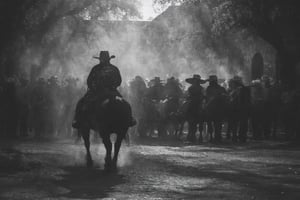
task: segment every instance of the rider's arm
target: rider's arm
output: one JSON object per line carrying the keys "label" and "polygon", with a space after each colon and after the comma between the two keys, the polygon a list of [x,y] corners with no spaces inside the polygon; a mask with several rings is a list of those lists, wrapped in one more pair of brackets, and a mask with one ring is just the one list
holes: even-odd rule
{"label": "rider's arm", "polygon": [[116,80],[116,86],[119,87],[121,85],[122,81],[121,75],[119,70],[120,69],[116,68],[116,77],[115,82]]}
{"label": "rider's arm", "polygon": [[93,88],[95,83],[94,84],[96,76],[96,75],[95,71],[96,73],[96,67],[94,67],[91,71],[87,79],[87,85],[89,89]]}

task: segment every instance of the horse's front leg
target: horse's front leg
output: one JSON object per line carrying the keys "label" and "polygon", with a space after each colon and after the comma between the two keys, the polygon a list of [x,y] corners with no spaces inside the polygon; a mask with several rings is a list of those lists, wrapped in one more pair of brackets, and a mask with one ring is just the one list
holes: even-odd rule
{"label": "horse's front leg", "polygon": [[126,135],[127,130],[125,133],[121,133],[117,134],[117,139],[114,146],[114,152],[113,163],[113,167],[116,168],[117,166],[118,157],[121,145],[122,145],[122,142],[124,138]]}
{"label": "horse's front leg", "polygon": [[199,137],[198,141],[199,143],[203,143],[203,131],[204,127],[203,129],[204,123],[205,122],[201,120],[199,123]]}
{"label": "horse's front leg", "polygon": [[89,135],[90,130],[88,129],[84,130],[79,130],[79,133],[82,137],[84,141],[85,146],[87,154],[86,157],[87,167],[91,167],[93,166],[93,162],[92,157],[90,151],[90,133]]}
{"label": "horse's front leg", "polygon": [[214,123],[210,120],[207,121],[207,126],[209,137],[209,142],[213,142],[214,137],[213,136],[213,127],[212,123]]}
{"label": "horse's front leg", "polygon": [[111,165],[111,158],[112,148],[112,144],[110,139],[110,135],[107,133],[108,134],[103,134],[102,139],[106,150],[105,163],[105,169],[109,169]]}
{"label": "horse's front leg", "polygon": [[181,138],[183,134],[184,129],[183,131],[185,123],[185,122],[184,118],[180,123],[179,126],[180,126],[179,129],[178,138]]}

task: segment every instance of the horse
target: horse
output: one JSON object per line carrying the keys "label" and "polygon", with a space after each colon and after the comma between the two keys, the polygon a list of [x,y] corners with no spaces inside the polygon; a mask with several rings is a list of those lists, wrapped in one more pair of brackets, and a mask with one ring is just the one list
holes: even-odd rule
{"label": "horse", "polygon": [[[208,128],[208,132],[210,136],[210,139],[211,143],[214,139],[217,142],[221,142],[222,123],[225,119],[228,114],[228,106],[229,104],[227,96],[223,94],[214,97],[208,101],[204,104],[204,112],[205,120],[207,123]],[[213,133],[214,131],[214,135],[213,137]]]}
{"label": "horse", "polygon": [[178,130],[180,129],[181,121],[181,113],[179,113],[179,109],[180,103],[178,99],[169,97],[163,100],[155,100],[147,98],[144,99],[143,104],[144,112],[142,116],[139,120],[138,131],[141,137],[145,137],[152,134],[156,131],[158,132],[158,136],[161,138],[168,136],[177,136]]}
{"label": "horse", "polygon": [[[251,107],[251,99],[250,88],[248,87],[242,86],[231,92],[229,97],[228,104],[227,120],[228,122],[227,133],[227,137],[228,139],[232,139],[233,142],[238,142],[236,141],[240,140],[240,142],[246,142],[247,133],[248,129],[248,123],[250,116],[250,110],[254,111],[256,111],[256,107],[252,107],[252,109],[250,109]],[[261,107],[259,106],[258,106],[259,109]],[[262,114],[259,116],[263,116]]]}
{"label": "horse", "polygon": [[187,118],[188,126],[189,126],[188,131],[187,140],[191,142],[195,142],[197,129],[199,130],[199,142],[202,143],[203,141],[203,135],[202,135],[204,128],[205,115],[204,108],[204,100],[202,99],[196,102],[194,101],[187,101],[186,120]]}
{"label": "horse", "polygon": [[138,132],[140,137],[143,138],[145,138],[151,136],[155,132],[157,125],[159,122],[159,118],[160,114],[158,112],[156,108],[156,104],[154,100],[147,98],[143,98],[142,103],[141,109],[142,111],[140,116],[139,116],[137,128],[137,132]]}
{"label": "horse", "polygon": [[179,99],[172,97],[167,97],[166,99],[162,100],[150,100],[149,103],[148,107],[152,109],[147,112],[146,112],[148,120],[149,126],[152,131],[156,130],[157,131],[160,138],[164,138],[168,136],[176,136],[180,125],[179,116],[178,118],[179,112],[179,106],[180,104]]}
{"label": "horse", "polygon": [[176,116],[178,123],[177,129],[175,133],[175,134],[177,138],[181,138],[183,134],[183,132],[184,126],[188,119],[187,115],[189,103],[188,101],[181,101],[179,107],[177,114],[176,112]]}
{"label": "horse", "polygon": [[[131,114],[131,107],[128,102],[123,99],[124,98],[117,97],[113,98],[109,98],[102,102],[102,101],[97,102],[92,116],[88,121],[87,125],[83,127],[78,129],[78,132],[83,138],[86,150],[86,161],[87,167],[93,167],[93,162],[90,150],[90,131],[93,130],[99,133],[101,137],[104,144],[106,150],[105,163],[104,167],[108,170],[113,170],[117,169],[117,164],[118,156],[121,146],[123,139],[125,139],[127,133],[130,126],[132,126],[131,121],[132,121]],[[114,133],[118,136],[114,145],[114,154],[112,158],[112,143],[110,139],[110,135]]]}
{"label": "horse", "polygon": [[169,136],[175,136],[177,135],[177,131],[179,128],[180,123],[179,118],[179,108],[180,102],[178,98],[170,97],[169,97],[164,100],[159,102],[156,107],[157,111],[159,114],[159,128],[161,132],[160,135],[163,137],[168,135]]}

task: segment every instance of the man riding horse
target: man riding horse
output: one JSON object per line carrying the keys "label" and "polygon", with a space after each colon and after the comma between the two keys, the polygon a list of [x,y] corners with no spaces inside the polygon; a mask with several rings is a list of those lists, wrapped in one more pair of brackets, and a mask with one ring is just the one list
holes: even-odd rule
{"label": "man riding horse", "polygon": [[229,82],[229,88],[230,88],[229,92],[228,123],[228,134],[229,136],[231,131],[232,135],[232,139],[234,143],[238,141],[242,142],[246,142],[247,136],[248,124],[250,112],[251,100],[250,88],[245,86],[241,77],[237,76],[234,76]]}
{"label": "man riding horse", "polygon": [[[111,58],[112,60],[116,56],[110,56],[108,51],[101,51],[99,57],[94,57],[95,59],[99,59],[100,63],[93,67],[88,77],[87,82],[88,90],[84,97],[79,101],[76,108],[74,121],[73,126],[74,128],[78,129],[83,127],[90,126],[90,123],[94,116],[95,115],[94,110],[96,102],[103,102],[108,99],[117,98],[123,98],[117,89],[121,85],[122,81],[119,69],[115,66],[110,63]],[[131,126],[135,125],[135,121],[132,117]]]}
{"label": "man riding horse", "polygon": [[203,118],[199,115],[201,115],[202,103],[204,99],[204,88],[200,85],[206,83],[206,81],[201,79],[201,75],[196,74],[191,78],[186,79],[187,84],[188,83],[192,85],[188,88],[188,102],[187,115],[188,125],[189,129],[188,132],[187,140],[191,142],[195,142],[196,138],[197,127],[199,124],[199,133],[200,131],[199,141],[202,142]]}
{"label": "man riding horse", "polygon": [[[134,126],[136,123],[132,116],[131,107],[128,102],[123,99],[117,89],[121,84],[122,81],[119,69],[110,63],[110,60],[116,56],[110,56],[108,51],[101,51],[100,56],[95,58],[100,60],[100,64],[96,65],[92,70],[87,79],[88,90],[85,96],[79,101],[76,109],[75,120],[72,127],[78,129],[79,135],[83,137],[87,153],[86,160],[87,158],[87,166],[89,167],[93,166],[93,162],[90,150],[89,132],[92,130],[99,132],[104,144],[106,150],[105,163],[105,169],[116,169],[118,156],[122,141],[126,135],[129,127]],[[114,133],[118,136],[114,145],[114,155],[112,158],[112,143],[109,136]]]}
{"label": "man riding horse", "polygon": [[211,142],[213,140],[212,133],[214,130],[214,141],[217,142],[221,142],[221,140],[222,122],[225,116],[227,104],[226,96],[226,92],[225,88],[224,88],[218,84],[218,77],[215,75],[213,75],[209,77],[209,85],[206,90],[206,100],[205,111],[208,118],[208,130],[210,134],[211,138],[210,137]]}

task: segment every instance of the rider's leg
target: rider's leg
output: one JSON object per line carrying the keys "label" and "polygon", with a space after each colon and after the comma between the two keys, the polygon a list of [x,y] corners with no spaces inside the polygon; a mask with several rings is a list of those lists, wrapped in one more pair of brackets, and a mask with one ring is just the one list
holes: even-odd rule
{"label": "rider's leg", "polygon": [[128,119],[129,122],[128,123],[129,127],[132,127],[136,125],[137,123],[136,119],[134,118],[132,114],[132,110],[131,106],[127,101],[123,100],[125,102],[126,106],[126,110],[129,114],[127,115],[130,116],[130,119]]}

